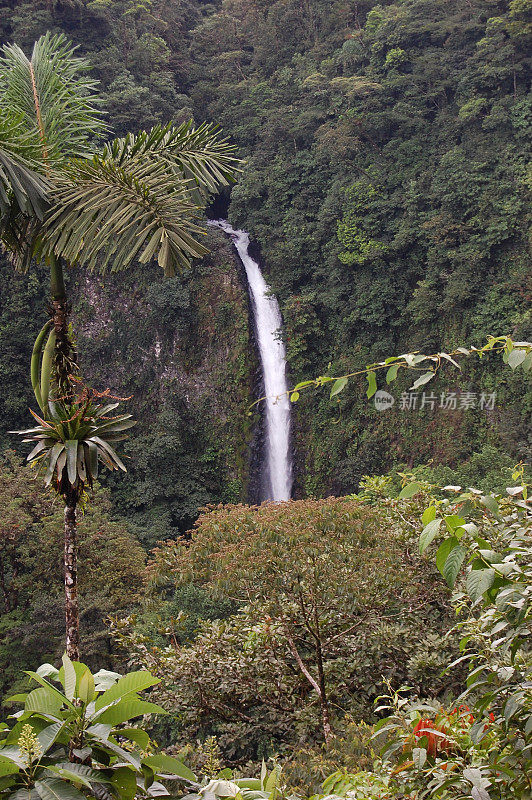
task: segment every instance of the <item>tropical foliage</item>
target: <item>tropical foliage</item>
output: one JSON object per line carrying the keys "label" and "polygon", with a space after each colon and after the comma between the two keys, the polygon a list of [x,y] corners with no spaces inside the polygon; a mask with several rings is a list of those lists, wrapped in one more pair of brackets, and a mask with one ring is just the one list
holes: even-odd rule
{"label": "tropical foliage", "polygon": [[[390,501],[389,509],[374,509],[355,500],[330,498],[322,501],[300,501],[278,505],[218,507],[201,515],[189,541],[169,542],[159,548],[149,569],[155,598],[192,583],[216,601],[226,600],[225,618],[199,624],[193,642],[186,642],[187,613],[175,614],[175,605],[159,605],[160,623],[151,615],[114,623],[125,653],[164,679],[156,693],[163,705],[178,718],[180,742],[215,733],[225,756],[235,762],[270,754],[297,742],[331,741],[343,728],[345,717],[371,719],[372,702],[382,687],[383,675],[396,682],[412,682],[423,692],[439,695],[451,687],[438,676],[453,651],[444,638],[453,623],[444,587],[437,588],[434,571],[410,553],[419,501]],[[240,604],[239,613],[227,616],[227,600]],[[420,626],[426,630],[424,642],[419,641]]]}
{"label": "tropical foliage", "polygon": [[28,675],[38,686],[27,693],[15,695],[8,701],[24,705],[11,729],[4,723],[0,745],[0,759],[2,774],[1,794],[7,798],[17,798],[22,794],[42,800],[80,800],[84,797],[131,799],[136,796],[151,797],[170,794],[159,779],[193,782],[196,776],[181,763],[171,757],[154,753],[148,734],[131,721],[148,714],[165,713],[159,706],[140,698],[140,693],[158,682],[147,672],[135,672],[122,676],[114,672],[101,670],[93,675],[86,665],[64,656],[61,670],[47,663]]}

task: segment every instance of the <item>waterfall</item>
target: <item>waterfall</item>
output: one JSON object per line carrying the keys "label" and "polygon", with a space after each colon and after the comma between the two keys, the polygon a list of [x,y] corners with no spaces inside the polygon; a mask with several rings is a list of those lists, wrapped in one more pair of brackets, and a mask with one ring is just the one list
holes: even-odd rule
{"label": "waterfall", "polygon": [[249,254],[249,233],[233,229],[226,220],[209,221],[210,225],[220,228],[232,239],[246,273],[254,318],[265,393],[265,450],[262,500],[282,501],[291,499],[292,469],[290,451],[290,403],[287,392],[285,345],[281,337],[282,320],[277,300],[271,293],[258,264]]}

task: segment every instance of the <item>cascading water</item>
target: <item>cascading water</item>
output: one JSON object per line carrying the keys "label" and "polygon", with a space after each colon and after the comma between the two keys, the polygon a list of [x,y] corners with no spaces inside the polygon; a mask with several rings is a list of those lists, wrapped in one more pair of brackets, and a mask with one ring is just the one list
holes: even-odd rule
{"label": "cascading water", "polygon": [[225,220],[209,221],[210,225],[218,227],[231,237],[246,272],[256,328],[258,346],[264,382],[265,396],[265,457],[262,500],[284,501],[290,499],[292,484],[292,467],[290,453],[290,403],[287,392],[285,346],[280,335],[282,320],[277,300],[271,293],[258,264],[249,254],[249,234],[244,231],[236,230]]}

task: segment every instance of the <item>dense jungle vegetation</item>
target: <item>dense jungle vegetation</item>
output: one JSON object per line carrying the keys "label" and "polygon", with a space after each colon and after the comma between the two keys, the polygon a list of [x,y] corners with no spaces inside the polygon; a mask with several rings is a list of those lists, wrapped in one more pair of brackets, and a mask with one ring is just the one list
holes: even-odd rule
{"label": "dense jungle vegetation", "polygon": [[[293,399],[294,502],[254,506],[261,432],[258,409],[248,410],[262,388],[242,268],[227,238],[199,222],[205,246],[190,263],[149,239],[160,265],[125,259],[117,241],[108,271],[98,270],[89,221],[65,270],[65,359],[76,366],[61,385],[61,364],[31,383],[28,366],[56,269],[54,248],[38,251],[26,230],[27,258],[47,254],[22,272],[0,251],[2,298],[0,310],[0,690],[5,705],[0,733],[0,796],[14,800],[128,800],[169,795],[196,800],[286,800],[305,797],[396,800],[532,800],[531,523],[530,506],[532,283],[528,248],[531,0],[214,0],[0,0],[0,44],[67,48],[65,34],[87,61],[87,80],[98,96],[84,137],[44,146],[42,179],[50,179],[48,157],[79,158],[70,174],[92,177],[82,145],[98,140],[101,175],[126,175],[122,185],[133,192],[150,174],[132,143],[165,147],[165,135],[187,138],[186,124],[218,123],[234,150],[216,152],[228,173],[182,190],[201,206],[250,232],[282,312],[291,386],[323,374],[340,376],[400,353],[458,352],[459,371],[447,356],[432,383],[412,394],[409,368],[385,385],[396,403],[383,413],[372,402],[373,371],[343,382],[340,391],[308,387]],[[68,565],[80,598],[81,661],[67,636],[67,658],[64,649],[62,500],[79,524],[77,575]],[[56,405],[40,404],[46,427],[29,431],[44,442],[52,417],[62,439],[50,441],[49,490],[33,477],[11,432],[31,425],[27,410],[55,383]],[[20,202],[16,190],[4,192],[5,142],[22,120],[8,117],[0,102],[0,240],[21,259],[20,242],[4,233],[5,206]],[[90,438],[73,451],[69,424],[85,416],[105,432],[95,461],[112,469],[92,484]],[[200,160],[153,171],[147,205],[163,181],[210,172]],[[9,98],[6,50],[0,62],[0,101]],[[491,335],[502,337],[492,354],[471,353]],[[105,428],[112,444],[126,428],[129,438],[110,454]],[[62,182],[52,202],[67,203]],[[110,394],[83,394],[88,385]],[[243,160],[233,177],[233,155]]]}

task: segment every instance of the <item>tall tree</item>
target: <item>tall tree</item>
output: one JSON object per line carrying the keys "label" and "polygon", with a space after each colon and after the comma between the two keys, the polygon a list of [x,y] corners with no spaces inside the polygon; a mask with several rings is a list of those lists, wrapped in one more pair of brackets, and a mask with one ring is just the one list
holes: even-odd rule
{"label": "tall tree", "polygon": [[23,432],[35,446],[28,458],[45,468],[45,484],[52,485],[65,502],[64,546],[66,635],[68,656],[79,659],[79,614],[77,596],[77,506],[87,486],[92,486],[100,461],[109,468],[126,470],[110,443],[124,437],[124,431],[134,424],[129,415],[108,417],[118,405],[83,385],[78,373],[77,357],[69,329],[69,311],[62,266],[76,264],[102,271],[129,267],[135,259],[145,264],[156,257],[166,276],[207,251],[196,239],[201,232],[196,216],[211,194],[234,178],[236,167],[232,146],[219,136],[215,125],[204,124],[196,129],[190,121],[176,128],[170,124],[112,141],[99,150],[98,143],[106,133],[95,82],[88,75],[88,62],[75,56],[74,49],[64,35],[45,35],[38,40],[29,59],[17,45],[4,46],[0,66],[0,241],[19,269],[27,270],[34,258],[46,261],[50,269],[50,318],[36,339],[31,368],[32,385],[42,416],[31,412],[39,425]]}

